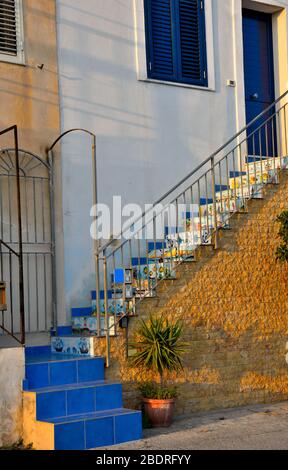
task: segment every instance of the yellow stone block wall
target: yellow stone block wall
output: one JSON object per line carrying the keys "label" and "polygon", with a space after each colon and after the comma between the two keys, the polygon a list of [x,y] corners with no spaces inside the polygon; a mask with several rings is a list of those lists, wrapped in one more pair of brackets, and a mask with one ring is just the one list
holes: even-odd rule
{"label": "yellow stone block wall", "polygon": [[[179,268],[179,281],[166,282],[160,289],[158,300],[145,300],[138,310],[139,317],[148,318],[150,312],[166,314],[170,318],[181,318],[185,324],[183,340],[190,344],[184,359],[185,365],[184,372],[172,375],[171,380],[179,385],[180,394],[175,411],[178,415],[197,411],[284,400],[288,397],[288,366],[286,362],[286,344],[288,340],[288,264],[281,264],[275,260],[275,251],[279,242],[278,233],[279,227],[275,219],[283,210],[288,209],[288,174],[282,174],[279,186],[267,186],[264,200],[253,200],[248,203],[249,213],[233,216],[230,231],[220,232],[220,249],[202,248],[198,252],[199,261],[195,264],[186,264]],[[119,378],[124,384],[124,397],[128,406],[139,406],[140,400],[136,382],[153,378],[153,373],[133,369],[125,357],[125,344],[123,335],[111,340],[112,352],[112,366],[107,372],[108,378]],[[139,320],[131,319],[128,338],[133,339]],[[96,352],[105,354],[105,342],[98,344]]]}

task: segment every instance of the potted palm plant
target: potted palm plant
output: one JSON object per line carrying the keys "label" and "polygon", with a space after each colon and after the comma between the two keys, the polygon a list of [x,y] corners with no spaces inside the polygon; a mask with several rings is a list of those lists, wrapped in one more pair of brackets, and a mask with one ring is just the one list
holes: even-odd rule
{"label": "potted palm plant", "polygon": [[132,358],[132,366],[139,368],[144,368],[157,374],[158,382],[142,383],[139,388],[142,394],[145,413],[153,427],[169,427],[172,422],[174,410],[175,399],[177,396],[177,389],[167,385],[164,380],[165,376],[174,371],[178,371],[183,369],[182,356],[185,351],[185,344],[180,342],[184,325],[178,320],[170,322],[163,316],[159,317],[151,316],[148,322],[142,320],[138,332],[139,341],[132,346],[138,351]]}

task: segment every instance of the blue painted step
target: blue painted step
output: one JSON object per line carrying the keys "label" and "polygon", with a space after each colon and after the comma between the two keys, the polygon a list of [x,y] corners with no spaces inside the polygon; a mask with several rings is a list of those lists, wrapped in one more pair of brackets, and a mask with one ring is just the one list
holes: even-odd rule
{"label": "blue painted step", "polygon": [[93,358],[78,358],[64,356],[60,358],[56,355],[50,353],[50,357],[44,355],[41,357],[29,357],[26,362],[25,371],[25,378],[23,387],[26,391],[50,386],[54,386],[78,383],[104,380],[104,358],[99,357]]}
{"label": "blue painted step", "polygon": [[103,411],[118,409],[123,407],[122,396],[122,384],[111,384],[103,382],[96,382],[88,384],[80,384],[60,389],[55,389],[52,387],[35,391],[36,395],[36,416],[37,420],[41,421],[52,418],[66,417],[83,413],[93,413]]}
{"label": "blue painted step", "polygon": [[248,174],[244,171],[240,172],[241,171],[230,171],[230,176],[231,180],[233,178],[237,178],[242,176],[246,176]]}
{"label": "blue painted step", "polygon": [[217,185],[219,184],[215,185],[215,189],[216,193],[224,191],[227,191],[229,188],[229,186],[225,185],[219,185],[221,184]]}
{"label": "blue painted step", "polygon": [[54,424],[55,450],[80,450],[91,449],[104,446],[109,446],[142,439],[142,423],[141,412],[121,408],[121,409],[102,412],[97,413],[81,414],[69,417],[49,419],[43,421],[49,423]]}
{"label": "blue painted step", "polygon": [[71,309],[71,313],[72,317],[84,317],[91,316],[93,313],[93,308],[91,305],[90,307],[78,308],[73,308]]}
{"label": "blue painted step", "polygon": [[257,156],[253,157],[255,156],[249,156],[245,158],[247,164],[248,163],[252,163],[266,160],[270,157],[262,156],[264,157]]}

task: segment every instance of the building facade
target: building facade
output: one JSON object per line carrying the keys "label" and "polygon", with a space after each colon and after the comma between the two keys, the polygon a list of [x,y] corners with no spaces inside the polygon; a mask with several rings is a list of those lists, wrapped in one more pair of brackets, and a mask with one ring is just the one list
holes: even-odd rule
{"label": "building facade", "polygon": [[[201,2],[154,2],[139,0],[118,2],[113,0],[96,2],[87,0],[80,7],[76,1],[58,2],[57,9],[61,121],[63,130],[73,127],[83,127],[93,131],[97,136],[98,200],[111,206],[113,195],[121,195],[123,203],[152,203],[246,124],[245,73],[253,90],[247,94],[265,93],[261,84],[249,79],[255,71],[249,71],[249,60],[253,58],[248,37],[246,46],[243,40],[243,11],[255,12],[255,26],[259,21],[261,41],[265,41],[263,34],[271,34],[272,56],[263,68],[263,77],[273,63],[274,77],[264,77],[264,81],[271,80],[270,96],[258,98],[256,105],[247,111],[247,122],[262,110],[266,103],[281,95],[287,87],[287,1],[207,0]],[[86,136],[79,136],[65,140],[62,147],[63,214],[64,240],[58,242],[65,250],[65,297],[62,301],[60,310],[88,302],[87,294],[95,284],[93,270],[93,246],[90,236],[90,210],[93,199],[91,176],[91,161]],[[266,14],[271,24],[271,33],[261,31],[261,22]],[[247,57],[247,72],[244,66],[244,51]],[[192,26],[185,29],[185,18]],[[257,40],[254,52],[257,56]],[[80,191],[86,185],[87,191]]]}

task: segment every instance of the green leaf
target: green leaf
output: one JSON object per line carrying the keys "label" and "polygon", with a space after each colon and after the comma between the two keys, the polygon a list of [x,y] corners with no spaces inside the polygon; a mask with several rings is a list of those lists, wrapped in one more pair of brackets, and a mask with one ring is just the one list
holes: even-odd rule
{"label": "green leaf", "polygon": [[131,358],[131,362],[134,367],[143,367],[154,370],[161,378],[166,370],[168,372],[183,370],[182,356],[186,351],[186,345],[180,342],[183,330],[183,323],[178,320],[170,323],[163,315],[160,317],[151,316],[148,322],[142,320],[139,328],[138,335],[140,338],[138,343],[131,343],[131,347],[137,348],[139,352]]}

